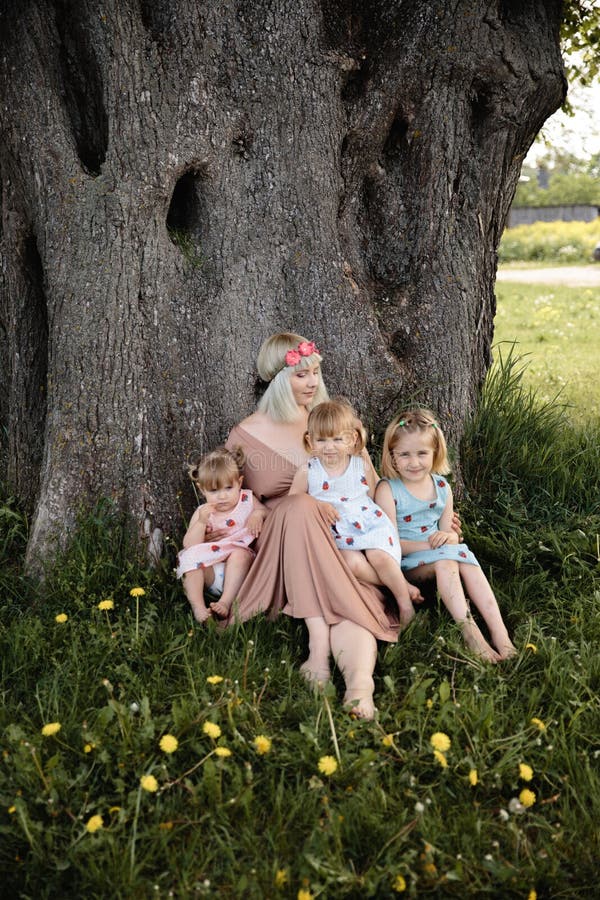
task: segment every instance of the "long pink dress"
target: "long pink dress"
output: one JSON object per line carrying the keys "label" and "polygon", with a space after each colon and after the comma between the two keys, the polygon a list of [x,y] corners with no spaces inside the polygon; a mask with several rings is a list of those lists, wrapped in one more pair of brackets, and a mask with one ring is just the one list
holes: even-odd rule
{"label": "long pink dress", "polygon": [[245,453],[244,484],[257,498],[271,509],[257,543],[257,556],[240,590],[229,621],[244,621],[262,612],[274,619],[281,611],[295,618],[323,617],[330,626],[348,619],[365,628],[378,639],[395,643],[399,632],[397,610],[378,588],[358,582],[345,563],[342,554],[335,545],[331,530],[315,499],[306,494],[288,496],[288,491],[296,471],[294,464],[237,425],[232,429],[226,443],[227,447],[241,446]]}

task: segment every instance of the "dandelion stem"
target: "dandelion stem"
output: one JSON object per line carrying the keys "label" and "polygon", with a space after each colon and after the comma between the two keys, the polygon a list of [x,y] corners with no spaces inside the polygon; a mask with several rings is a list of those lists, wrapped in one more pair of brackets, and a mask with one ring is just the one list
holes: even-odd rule
{"label": "dandelion stem", "polygon": [[161,789],[161,792],[183,781],[188,776],[198,769],[203,763],[215,753],[216,748],[214,748],[202,758],[193,766],[176,779],[172,781],[165,783]]}
{"label": "dandelion stem", "polygon": [[37,770],[42,780],[45,787],[46,791],[50,792],[50,785],[44,773],[36,754],[36,751],[34,747],[31,747],[31,753],[32,757]]}
{"label": "dandelion stem", "polygon": [[323,693],[323,699],[327,714],[336,756],[338,763],[341,768],[341,757],[334,723],[329,702],[327,696]]}
{"label": "dandelion stem", "polygon": [[132,830],[132,834],[130,856],[130,879],[133,879],[135,865],[136,849],[137,827],[140,809],[142,788],[140,786],[137,793],[135,813]]}
{"label": "dandelion stem", "polygon": [[136,643],[139,638],[139,597],[137,596],[135,597],[136,607],[136,618],[135,631]]}

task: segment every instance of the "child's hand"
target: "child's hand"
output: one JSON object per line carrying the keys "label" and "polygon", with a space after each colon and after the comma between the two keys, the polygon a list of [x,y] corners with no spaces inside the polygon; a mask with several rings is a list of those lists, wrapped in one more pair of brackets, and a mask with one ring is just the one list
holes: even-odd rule
{"label": "child's hand", "polygon": [[428,541],[431,548],[435,549],[446,544],[459,544],[458,536],[454,531],[448,532],[438,531],[429,537]]}
{"label": "child's hand", "polygon": [[263,524],[266,517],[266,513],[260,510],[254,510],[249,516],[246,523],[246,527],[255,538],[259,536],[262,530]]}
{"label": "child's hand", "polygon": [[229,533],[229,529],[224,527],[220,528],[214,528],[209,521],[206,524],[206,536],[207,540],[214,542],[218,542],[224,539]]}
{"label": "child's hand", "polygon": [[318,501],[320,508],[324,515],[328,525],[333,526],[335,522],[339,520],[340,516],[335,508],[331,503],[322,501]]}

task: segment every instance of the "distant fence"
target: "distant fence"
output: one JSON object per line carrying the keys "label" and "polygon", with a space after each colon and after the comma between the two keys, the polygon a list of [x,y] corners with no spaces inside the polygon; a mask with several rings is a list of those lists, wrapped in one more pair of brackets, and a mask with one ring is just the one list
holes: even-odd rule
{"label": "distant fence", "polygon": [[578,221],[589,222],[595,220],[600,214],[600,207],[596,205],[584,204],[572,204],[574,205],[536,207],[532,206],[520,207],[510,207],[507,224],[508,228],[537,222],[566,221]]}

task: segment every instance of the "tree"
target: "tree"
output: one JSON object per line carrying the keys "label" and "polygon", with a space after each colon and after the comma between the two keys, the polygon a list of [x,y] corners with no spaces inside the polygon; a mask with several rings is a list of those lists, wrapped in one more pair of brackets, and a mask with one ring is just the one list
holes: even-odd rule
{"label": "tree", "polygon": [[1,113],[3,402],[8,484],[34,511],[29,564],[49,554],[54,531],[67,532],[80,502],[107,495],[135,517],[146,537],[178,530],[184,459],[189,451],[214,445],[255,402],[255,352],[266,334],[291,327],[321,344],[329,387],[353,398],[367,422],[382,427],[402,397],[416,396],[439,409],[456,444],[489,364],[493,329],[496,250],[523,159],[542,123],[561,103],[567,90],[559,50],[560,0],[462,0],[371,0],[295,0],[212,3],[193,0],[10,0],[3,8]]}

